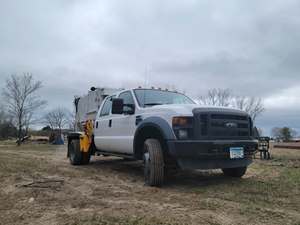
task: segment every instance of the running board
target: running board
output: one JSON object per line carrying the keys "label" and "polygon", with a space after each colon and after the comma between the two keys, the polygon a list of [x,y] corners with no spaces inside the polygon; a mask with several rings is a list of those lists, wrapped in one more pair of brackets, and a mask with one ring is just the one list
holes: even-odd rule
{"label": "running board", "polygon": [[99,155],[110,156],[123,157],[121,158],[135,159],[133,155],[129,154],[124,154],[111,152],[96,150],[96,152],[95,153]]}

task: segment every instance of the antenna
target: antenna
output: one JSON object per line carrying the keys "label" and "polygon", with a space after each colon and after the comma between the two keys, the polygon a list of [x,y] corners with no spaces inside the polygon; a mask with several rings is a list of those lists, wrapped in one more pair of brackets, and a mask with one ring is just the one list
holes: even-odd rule
{"label": "antenna", "polygon": [[150,74],[151,70],[150,72],[150,67],[151,66],[147,65],[145,67],[145,79],[144,84],[145,88],[149,87],[150,83]]}

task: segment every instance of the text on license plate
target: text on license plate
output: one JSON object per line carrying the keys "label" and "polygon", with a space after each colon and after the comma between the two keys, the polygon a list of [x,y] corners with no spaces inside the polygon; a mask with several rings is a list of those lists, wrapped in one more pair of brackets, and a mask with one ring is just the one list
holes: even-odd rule
{"label": "text on license plate", "polygon": [[242,147],[230,147],[230,157],[231,159],[244,158],[244,148]]}

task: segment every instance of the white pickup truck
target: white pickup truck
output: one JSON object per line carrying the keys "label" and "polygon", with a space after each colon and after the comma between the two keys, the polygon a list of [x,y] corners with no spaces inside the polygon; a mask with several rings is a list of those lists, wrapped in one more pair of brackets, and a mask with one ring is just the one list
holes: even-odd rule
{"label": "white pickup truck", "polygon": [[200,106],[183,94],[167,90],[135,88],[135,89],[123,90],[104,99],[91,125],[85,125],[84,132],[73,132],[68,135],[68,154],[71,164],[76,165],[88,163],[91,155],[100,154],[106,156],[110,155],[142,160],[144,167],[145,183],[152,186],[162,186],[167,169],[175,167],[182,169],[221,169],[226,176],[241,177],[245,174],[247,167],[252,161],[252,157],[257,147],[257,143],[252,134],[253,125],[250,116],[245,112],[235,109]]}

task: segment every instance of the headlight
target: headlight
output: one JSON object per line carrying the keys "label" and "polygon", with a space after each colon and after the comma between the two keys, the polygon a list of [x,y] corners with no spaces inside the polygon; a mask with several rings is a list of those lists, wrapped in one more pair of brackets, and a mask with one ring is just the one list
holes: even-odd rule
{"label": "headlight", "polygon": [[172,122],[173,127],[192,127],[193,119],[193,117],[173,117]]}
{"label": "headlight", "polygon": [[181,140],[186,139],[192,138],[193,134],[193,117],[173,117],[172,122],[173,129],[175,134],[177,138]]}

